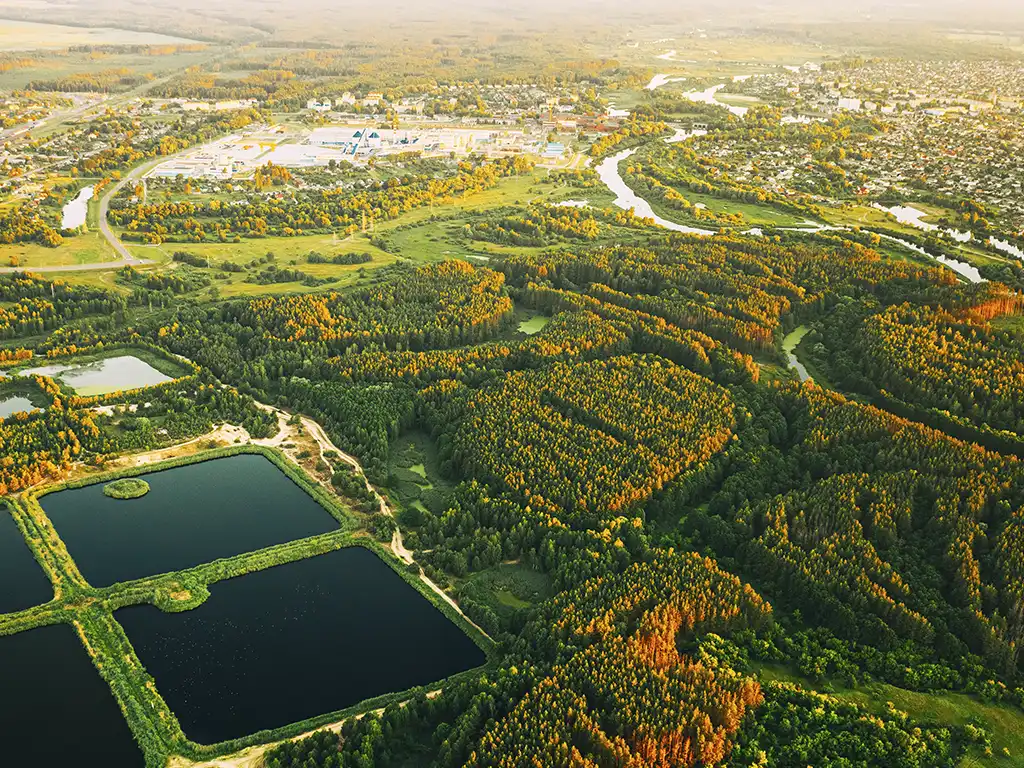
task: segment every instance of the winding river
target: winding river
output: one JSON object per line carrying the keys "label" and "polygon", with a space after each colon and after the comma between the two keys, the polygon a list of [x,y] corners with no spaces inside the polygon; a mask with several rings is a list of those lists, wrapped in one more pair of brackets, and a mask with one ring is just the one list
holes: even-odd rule
{"label": "winding river", "polygon": [[622,151],[607,158],[595,169],[601,180],[616,196],[614,205],[624,210],[632,209],[637,216],[652,219],[658,226],[677,232],[704,235],[714,235],[712,231],[685,226],[659,217],[648,202],[636,194],[625,182],[619,172],[619,164],[637,152],[635,148]]}
{"label": "winding river", "polygon": [[[595,169],[600,179],[616,196],[614,205],[624,210],[632,210],[639,217],[653,220],[655,224],[671,231],[708,236],[715,235],[714,231],[686,226],[664,219],[655,213],[650,203],[636,193],[626,184],[619,171],[619,164],[637,152],[637,148],[622,151],[605,159]],[[986,282],[977,268],[968,263],[949,258],[943,255],[936,255],[909,241],[897,237],[879,234],[879,236],[935,261],[952,270],[971,283]],[[921,220],[925,213],[909,207],[896,210],[882,208],[904,222],[924,229],[935,226]],[[1024,259],[1024,252],[1009,243],[994,240],[990,241],[995,247]],[[782,228],[794,231],[843,231],[845,227],[818,225],[811,228]],[[703,135],[706,131],[690,133],[677,129],[676,134],[666,139],[668,143],[683,141],[693,135]],[[963,242],[965,237],[970,240],[970,233],[942,230],[957,240]],[[722,86],[717,86],[699,94],[703,97],[714,100],[714,95]],[[763,234],[757,229],[752,229],[746,234],[757,235]],[[730,111],[741,110],[745,113],[747,109],[729,107]]]}
{"label": "winding river", "polygon": [[645,90],[653,91],[665,85],[675,82],[681,82],[687,79],[683,77],[672,77],[666,74],[656,74],[645,88]]}
{"label": "winding river", "polygon": [[[671,231],[709,236],[717,233],[713,231],[686,226],[665,219],[657,215],[648,201],[639,196],[626,184],[619,171],[619,163],[636,153],[637,148],[622,151],[605,159],[595,169],[600,179],[616,196],[614,205],[624,210],[633,210],[635,215],[653,220],[655,224]],[[912,251],[935,261],[952,270],[970,282],[975,283],[986,282],[977,269],[971,264],[928,252],[923,248],[909,241],[893,236],[879,235],[885,239],[899,244]],[[796,231],[842,231],[844,227],[818,226],[813,229],[795,228],[784,228]],[[682,140],[672,136],[669,140]],[[753,230],[747,234],[760,234]]]}
{"label": "winding river", "polygon": [[910,250],[936,261],[957,273],[973,284],[987,282],[980,274],[979,270],[971,264],[946,257],[947,256],[932,254],[914,243],[900,238],[879,233],[875,233],[884,239],[898,243]]}
{"label": "winding river", "polygon": [[1024,261],[1024,250],[1007,241],[1002,240],[995,238],[990,238],[989,242],[994,248]]}
{"label": "winding river", "polygon": [[744,117],[750,109],[748,107],[736,106],[727,104],[720,101],[716,98],[717,93],[726,87],[725,83],[710,87],[703,91],[691,91],[683,94],[684,98],[696,103],[703,103],[726,108],[729,112],[738,117]]}

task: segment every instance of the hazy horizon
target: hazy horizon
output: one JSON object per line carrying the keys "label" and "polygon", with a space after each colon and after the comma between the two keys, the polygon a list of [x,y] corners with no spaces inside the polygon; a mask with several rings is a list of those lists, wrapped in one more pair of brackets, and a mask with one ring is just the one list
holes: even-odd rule
{"label": "hazy horizon", "polygon": [[[1024,28],[1024,4],[1002,0],[984,0],[968,3],[958,0],[881,2],[869,0],[825,4],[808,0],[741,0],[709,7],[706,3],[639,0],[626,4],[604,0],[509,0],[501,2],[478,2],[474,0],[384,0],[374,3],[320,0],[291,3],[285,8],[270,0],[210,4],[196,0],[152,0],[142,3],[125,0],[72,0],[51,3],[44,0],[10,0],[0,12],[0,17],[83,26],[118,26],[168,34],[181,34],[188,29],[199,39],[277,39],[344,40],[350,33],[384,33],[394,28],[421,29],[430,35],[440,26],[454,34],[486,24],[493,34],[514,33],[524,28],[536,32],[604,29],[619,23],[625,36],[634,28],[657,27],[757,30],[802,25],[906,23],[1002,34]],[[495,26],[502,19],[508,27]]]}

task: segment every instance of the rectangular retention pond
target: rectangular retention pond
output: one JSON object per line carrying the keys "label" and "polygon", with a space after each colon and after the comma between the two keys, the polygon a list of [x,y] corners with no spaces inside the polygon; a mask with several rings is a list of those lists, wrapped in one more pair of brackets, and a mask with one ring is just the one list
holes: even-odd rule
{"label": "rectangular retention pond", "polygon": [[39,501],[87,581],[98,587],[192,567],[224,558],[334,530],[339,524],[327,511],[263,455],[244,454],[141,475],[151,488],[144,497],[122,501],[105,496],[102,483],[43,496]]}
{"label": "rectangular retention pond", "polygon": [[374,553],[362,547],[351,547],[211,585],[209,599],[195,610],[182,613],[165,613],[150,604],[118,610],[116,616],[161,694],[177,717],[187,738],[209,745],[339,710],[378,695],[436,682],[456,673],[481,665],[486,657],[472,640]]}
{"label": "rectangular retention pond", "polygon": [[35,559],[5,504],[0,501],[0,614],[16,612],[48,602],[53,598],[53,590],[49,579]]}
{"label": "rectangular retention pond", "polygon": [[0,638],[0,733],[4,736],[2,765],[39,768],[144,768],[144,758],[108,686],[94,667],[73,628],[64,624],[40,628]]}

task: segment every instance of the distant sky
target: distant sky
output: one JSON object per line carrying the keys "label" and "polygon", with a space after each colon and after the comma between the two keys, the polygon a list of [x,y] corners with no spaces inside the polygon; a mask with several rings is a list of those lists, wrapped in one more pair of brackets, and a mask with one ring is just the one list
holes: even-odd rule
{"label": "distant sky", "polygon": [[358,30],[364,35],[391,30],[423,31],[427,35],[485,30],[497,36],[504,32],[543,31],[558,33],[575,30],[586,36],[589,32],[621,29],[625,35],[631,30],[662,25],[683,29],[689,25],[714,29],[736,29],[836,22],[882,24],[913,21],[936,27],[1017,33],[1024,32],[1024,0],[286,0],[35,0],[0,0],[0,17],[100,26],[105,25],[172,33],[195,33],[204,38],[256,38],[269,35],[286,40],[347,40]]}
{"label": "distant sky", "polygon": [[980,23],[1024,20],[1024,0],[375,0],[371,3],[346,0],[295,0],[289,3],[289,9],[305,8],[312,10],[325,4],[336,10],[349,7],[357,14],[387,15],[391,13],[469,16],[499,13],[536,15],[578,13],[585,19],[649,16],[651,20],[673,21],[683,18],[723,19],[727,24],[745,20],[758,24],[773,20],[784,21],[807,20],[812,21],[870,19],[881,21],[890,19],[952,22],[974,27]]}

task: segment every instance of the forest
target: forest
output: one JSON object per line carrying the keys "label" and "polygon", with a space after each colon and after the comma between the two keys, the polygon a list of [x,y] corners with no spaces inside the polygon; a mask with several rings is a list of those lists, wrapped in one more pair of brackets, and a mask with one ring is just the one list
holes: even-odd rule
{"label": "forest", "polygon": [[[837,376],[852,389],[881,396],[943,414],[949,418],[982,428],[1024,435],[1024,381],[1019,338],[1012,332],[993,328],[979,312],[951,312],[941,307],[903,305],[882,308],[875,305],[855,305],[838,307],[823,321],[817,337],[821,353]],[[1013,295],[1009,309],[1015,313],[1017,297]]]}
{"label": "forest", "polygon": [[[771,3],[419,2],[306,4],[17,0],[0,23],[0,582],[7,576],[7,533],[43,584],[27,609],[0,613],[0,638],[59,624],[128,733],[140,768],[1008,768],[1024,765],[1024,18],[1009,0],[872,3]],[[195,622],[250,575],[359,546],[483,654],[415,687],[381,685],[360,702],[331,698],[421,662],[425,638],[393,628],[416,611],[385,611],[363,577],[347,595],[369,603],[372,628],[395,642],[384,662],[350,649],[352,616],[330,604],[342,631],[318,624],[312,637],[341,667],[320,669],[289,643],[275,650],[275,672],[310,674],[298,695],[284,695],[262,674],[244,704],[267,720],[207,744],[122,611]],[[53,493],[131,496],[152,481],[147,501],[117,500],[133,524],[173,469],[194,464],[227,489],[230,479],[209,462],[245,455],[313,506],[323,525],[180,570],[97,587]],[[1,728],[0,767],[25,748],[42,768],[90,762]],[[271,622],[298,624],[290,594],[264,591],[251,599]],[[148,375],[114,389],[82,380],[128,359]],[[235,704],[186,662],[183,678],[228,716]],[[228,527],[199,501],[171,522],[187,540],[185,513]],[[85,707],[65,718],[39,717],[40,727],[72,731]],[[271,723],[286,699],[316,710]],[[30,680],[66,670],[23,665]],[[99,546],[113,545],[121,531],[102,525]],[[85,746],[109,747],[111,733],[94,732]],[[301,524],[299,504],[279,506]],[[327,594],[316,582],[302,600]]]}
{"label": "forest", "polygon": [[456,174],[439,179],[429,175],[410,176],[377,183],[370,189],[349,193],[342,189],[295,194],[289,201],[257,198],[242,206],[228,206],[215,199],[204,203],[182,202],[134,203],[119,200],[112,208],[109,217],[112,223],[125,229],[124,240],[155,244],[166,242],[238,241],[243,237],[290,236],[337,231],[352,234],[369,224],[389,220],[416,208],[444,203],[458,196],[494,186],[500,178],[527,172],[531,166],[529,159],[518,156],[513,159],[461,164]]}
{"label": "forest", "polygon": [[[63,475],[70,465],[201,436],[226,420],[257,436],[274,434],[275,419],[255,402],[273,404],[316,420],[397,510],[384,522],[357,474],[328,465],[329,485],[359,512],[364,535],[386,541],[398,525],[419,569],[448,593],[497,644],[494,665],[330,731],[268,750],[265,764],[273,768],[599,766],[956,766],[964,756],[991,754],[995,740],[983,723],[946,722],[849,697],[843,691],[880,683],[925,696],[961,695],[1017,714],[1024,703],[1018,648],[1024,636],[1024,475],[1017,455],[980,439],[1021,432],[1020,333],[1002,323],[1021,313],[1019,296],[1004,284],[960,284],[949,270],[884,254],[867,233],[773,233],[763,237],[667,235],[626,217],[611,224],[605,213],[534,205],[472,218],[464,235],[514,245],[480,266],[457,260],[386,265],[341,290],[309,284],[304,293],[196,301],[194,292],[214,279],[206,257],[178,250],[173,272],[119,270],[117,293],[21,273],[0,278],[5,371],[15,371],[36,357],[56,359],[123,345],[192,361],[185,375],[157,387],[95,399],[68,396],[49,378],[36,379],[48,407],[0,422],[0,483],[7,494]],[[800,352],[826,372],[829,386],[798,382],[786,369],[780,340],[800,324],[810,329]],[[352,220],[409,190],[430,197],[432,183],[409,180],[370,193],[341,216]],[[429,448],[421,474],[396,462],[396,447],[412,435]],[[630,227],[638,240],[617,246],[588,236],[609,226]],[[480,165],[460,170],[465,183],[483,183],[515,168]],[[486,585],[512,571],[509,583],[536,585],[510,598]],[[973,431],[965,436],[924,417],[933,413]],[[527,318],[544,318],[534,334],[519,330]],[[292,272],[263,259],[251,269]]]}
{"label": "forest", "polygon": [[[268,765],[402,765],[409,755],[426,753],[436,766],[592,765],[957,765],[966,754],[992,754],[991,738],[982,726],[918,721],[902,712],[871,710],[793,683],[757,682],[760,664],[784,664],[814,682],[879,680],[917,692],[960,691],[1018,708],[1024,699],[1018,668],[1022,483],[1016,456],[986,449],[900,415],[809,385],[762,382],[757,371],[775,356],[780,335],[799,322],[813,322],[814,356],[828,363],[840,350],[874,386],[915,403],[972,402],[971,417],[1005,430],[1014,406],[1012,383],[1021,337],[991,326],[992,319],[1020,312],[1016,297],[998,285],[960,286],[945,272],[883,257],[865,241],[822,235],[756,240],[650,237],[646,248],[565,247],[540,253],[508,254],[497,264],[516,300],[554,317],[537,336],[419,350],[380,348],[332,357],[321,373],[354,390],[387,382],[403,404],[378,434],[421,422],[438,444],[441,470],[460,484],[400,519],[427,570],[444,584],[517,561],[551,577],[560,595],[538,607],[507,612],[467,585],[455,590],[467,611],[508,647],[509,666],[500,678],[454,690],[269,753]],[[687,617],[706,580],[735,572],[739,592],[713,586],[714,607],[695,609],[706,627]],[[693,586],[693,594],[647,596],[678,582]],[[684,579],[665,576],[667,564],[694,570]],[[985,370],[983,391],[967,371]]]}

